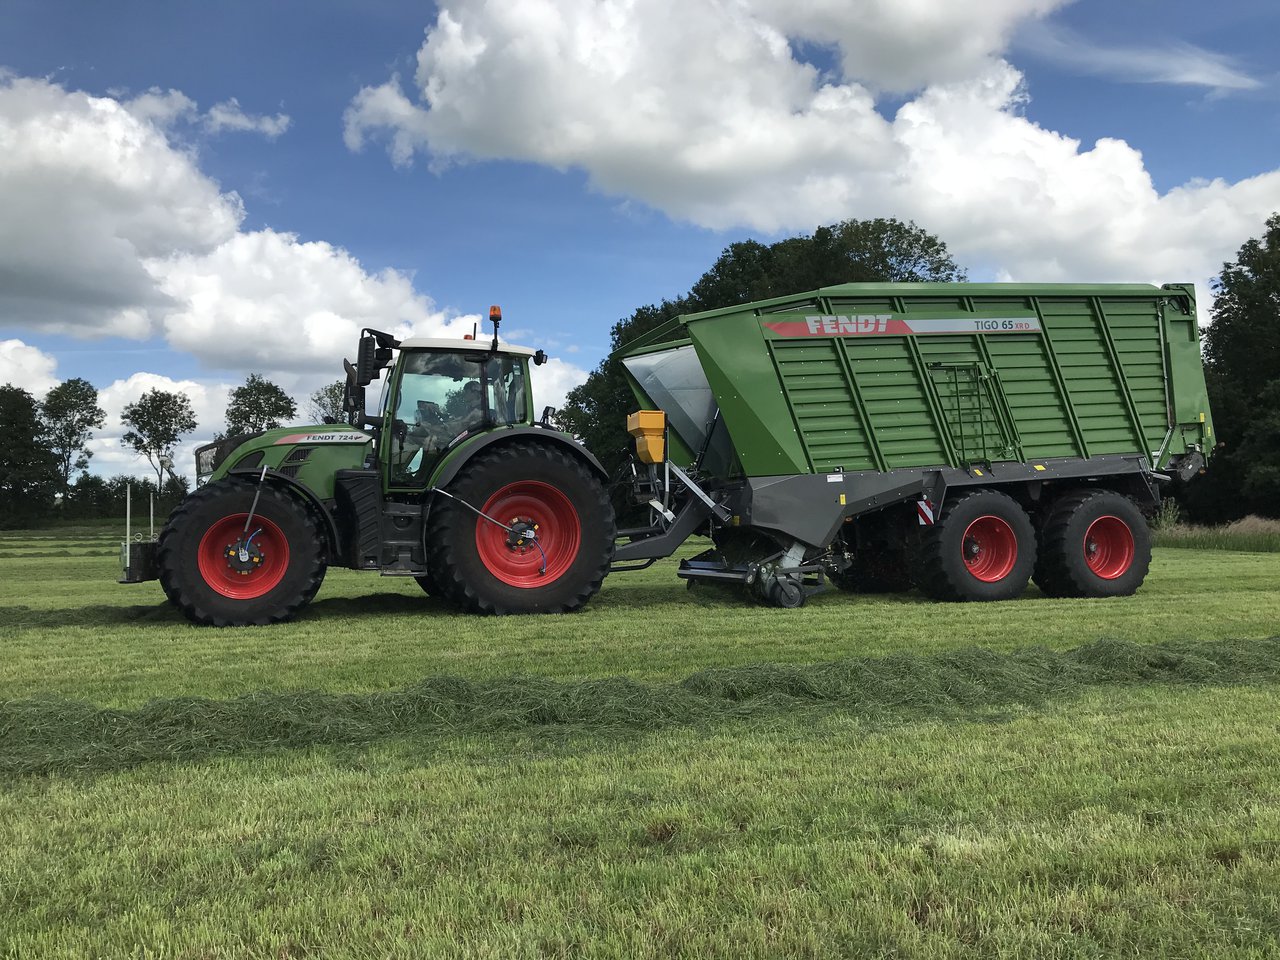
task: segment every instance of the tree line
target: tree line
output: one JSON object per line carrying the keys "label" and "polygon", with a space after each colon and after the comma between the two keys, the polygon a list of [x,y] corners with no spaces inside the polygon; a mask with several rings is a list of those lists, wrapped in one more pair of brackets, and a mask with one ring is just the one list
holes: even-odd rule
{"label": "tree line", "polygon": [[[1208,524],[1225,523],[1249,514],[1280,518],[1280,214],[1271,215],[1261,237],[1247,240],[1210,286],[1215,296],[1211,323],[1203,333],[1204,368],[1218,441],[1204,475],[1165,490],[1177,500],[1188,520]],[[730,244],[685,295],[640,307],[611,327],[611,351],[683,313],[721,308],[847,282],[948,281],[965,280],[965,272],[951,257],[944,242],[912,223],[879,219],[841,222],[766,246],[753,240]],[[569,397],[557,419],[562,428],[581,437],[611,472],[624,461],[631,443],[625,431],[625,416],[638,408],[619,361],[607,357]]]}
{"label": "tree line", "polygon": [[[1211,285],[1216,299],[1203,343],[1206,376],[1218,442],[1205,475],[1173,491],[1191,520],[1208,523],[1227,522],[1249,513],[1280,517],[1280,212],[1267,219],[1262,237],[1247,240]],[[610,328],[612,350],[678,316],[848,282],[960,281],[967,276],[941,240],[913,223],[880,219],[844,221],[768,245],[752,240],[730,243],[687,293],[639,307]],[[37,524],[54,514],[76,519],[122,516],[125,476],[106,479],[88,474],[90,438],[106,421],[94,386],[77,377],[57,385],[40,401],[19,385],[0,385],[0,527]],[[186,480],[173,469],[173,451],[180,438],[198,429],[190,399],[180,392],[151,389],[123,409],[124,445],[149,462],[156,480],[137,481],[141,495],[156,492],[165,509],[186,493]],[[556,419],[561,428],[581,438],[608,467],[619,466],[629,446],[624,417],[636,407],[619,362],[607,357],[569,397]],[[296,403],[278,386],[257,373],[229,393],[224,437],[279,427],[297,416]],[[336,381],[312,393],[306,414],[312,423],[342,420],[343,381]]]}
{"label": "tree line", "polygon": [[[124,475],[107,478],[88,473],[92,452],[88,447],[96,431],[105,426],[106,414],[99,404],[99,391],[84,378],[72,378],[54,387],[40,401],[27,390],[11,383],[0,386],[0,468],[0,528],[30,527],[54,518],[73,520],[123,517],[127,485],[132,485],[135,506],[142,510],[153,493],[162,516],[189,492],[189,480],[174,467],[174,450],[181,438],[197,430],[198,424],[189,396],[182,392],[152,388],[124,407],[121,418],[123,446],[145,459],[155,473],[155,481]],[[226,430],[215,438],[278,428],[297,417],[296,403],[277,385],[259,374],[251,374],[244,384],[230,391],[226,413]],[[307,413],[316,422],[342,417],[342,380],[313,392]]]}

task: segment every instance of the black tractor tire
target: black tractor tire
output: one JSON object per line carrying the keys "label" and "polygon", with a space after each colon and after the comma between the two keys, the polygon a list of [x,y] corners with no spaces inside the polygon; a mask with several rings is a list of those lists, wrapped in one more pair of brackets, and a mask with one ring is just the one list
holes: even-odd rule
{"label": "black tractor tire", "polygon": [[1075,490],[1055,500],[1045,517],[1033,579],[1045,594],[1052,597],[1111,597],[1132,595],[1144,581],[1151,562],[1151,534],[1145,518],[1131,499],[1112,490]]}
{"label": "black tractor tire", "polygon": [[1013,599],[1024,591],[1034,567],[1037,548],[1034,528],[1028,515],[1014,499],[996,490],[979,490],[958,494],[946,501],[935,523],[922,529],[916,578],[921,590],[931,598],[944,601],[993,601]]}
{"label": "black tractor tire", "polygon": [[173,511],[160,535],[157,557],[162,588],[171,601],[194,623],[219,627],[269,624],[287,620],[314,597],[326,574],[324,543],[320,529],[306,506],[285,490],[263,483],[252,521],[250,539],[253,550],[248,567],[227,554],[239,540],[259,486],[255,483],[230,477],[198,488]]}
{"label": "black tractor tire", "polygon": [[414,578],[416,582],[425,594],[434,597],[444,597],[444,592],[435,571],[428,566],[428,573]]}
{"label": "black tractor tire", "polygon": [[615,530],[614,513],[604,485],[585,463],[551,443],[522,441],[479,452],[447,487],[449,493],[508,526],[538,524],[536,539],[519,543],[503,528],[456,501],[440,496],[431,509],[427,536],[430,567],[444,597],[467,611],[489,614],[553,613],[575,611],[598,591],[612,559]]}

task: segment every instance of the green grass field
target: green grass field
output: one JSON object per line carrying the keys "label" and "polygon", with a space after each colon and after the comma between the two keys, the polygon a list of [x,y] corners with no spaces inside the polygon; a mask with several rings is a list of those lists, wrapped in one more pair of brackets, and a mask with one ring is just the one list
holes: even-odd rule
{"label": "green grass field", "polygon": [[220,631],[190,627],[164,603],[158,585],[119,586],[109,530],[0,534],[0,955],[15,957],[808,957],[1276,957],[1280,942],[1280,554],[1161,548],[1138,596],[1110,601],[1023,600],[991,605],[934,605],[918,597],[819,596],[799,612],[761,608],[721,590],[686,591],[670,563],[612,578],[586,610],[571,616],[488,619],[457,615],[406,581],[332,571],[314,605],[289,626]]}

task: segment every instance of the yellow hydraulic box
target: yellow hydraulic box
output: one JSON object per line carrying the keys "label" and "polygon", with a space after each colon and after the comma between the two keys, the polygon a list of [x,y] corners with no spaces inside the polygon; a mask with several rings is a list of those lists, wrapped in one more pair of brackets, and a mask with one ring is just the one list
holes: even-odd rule
{"label": "yellow hydraulic box", "polygon": [[666,416],[663,411],[647,411],[643,410],[629,415],[627,421],[627,432],[635,439],[637,456],[643,463],[658,464],[665,461],[665,442]]}

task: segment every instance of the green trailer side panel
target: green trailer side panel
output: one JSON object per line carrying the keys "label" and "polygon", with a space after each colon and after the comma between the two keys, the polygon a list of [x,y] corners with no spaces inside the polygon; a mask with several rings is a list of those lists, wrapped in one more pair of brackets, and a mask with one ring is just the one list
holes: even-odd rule
{"label": "green trailer side panel", "polygon": [[1046,335],[1051,339],[1065,385],[1069,401],[1091,455],[1130,453],[1144,448],[1145,440],[1135,429],[1126,412],[1126,401],[1123,385],[1109,357],[1104,331],[1089,298],[1040,298],[1040,308]]}
{"label": "green trailer side panel", "polygon": [[1154,300],[1116,300],[1103,298],[1101,305],[1125,379],[1132,404],[1141,420],[1148,452],[1158,450],[1168,429],[1170,409],[1166,401],[1165,366],[1162,354],[1160,305]]}
{"label": "green trailer side panel", "polygon": [[1173,301],[1164,306],[1166,344],[1172,399],[1174,421],[1180,428],[1171,449],[1176,453],[1184,444],[1201,443],[1207,452],[1215,443],[1212,423],[1202,365],[1199,333],[1193,287],[1189,284],[1168,284],[1163,289],[1169,292]]}
{"label": "green trailer side panel", "polygon": [[1005,396],[1023,446],[1024,456],[1031,459],[1044,459],[1064,457],[1082,457],[1086,455],[1076,438],[1068,409],[1064,403],[1043,338],[1038,335],[1028,334],[988,338],[986,346],[1000,375]]}
{"label": "green trailer side panel", "polygon": [[775,366],[812,471],[821,472],[840,467],[850,470],[880,470],[873,455],[854,385],[841,358],[838,344],[829,339],[812,343],[801,341],[777,341],[768,343]]}
{"label": "green trailer side panel", "polygon": [[813,472],[776,368],[753,317],[743,323],[701,324],[689,327],[690,335],[731,437],[745,476],[764,476]]}
{"label": "green trailer side panel", "polygon": [[[1194,290],[1190,285],[852,284],[680,318],[703,368],[746,476],[967,465],[971,463],[1141,454],[1159,470],[1174,456],[1213,447],[1195,317]],[[664,330],[661,345],[650,339],[617,351],[622,356],[661,349],[679,339],[674,330]]]}
{"label": "green trailer side panel", "polygon": [[917,364],[905,337],[884,337],[857,341],[838,341],[846,352],[864,397],[870,424],[885,462],[885,470],[906,466],[944,464],[948,461],[943,440],[930,405],[928,380]]}

